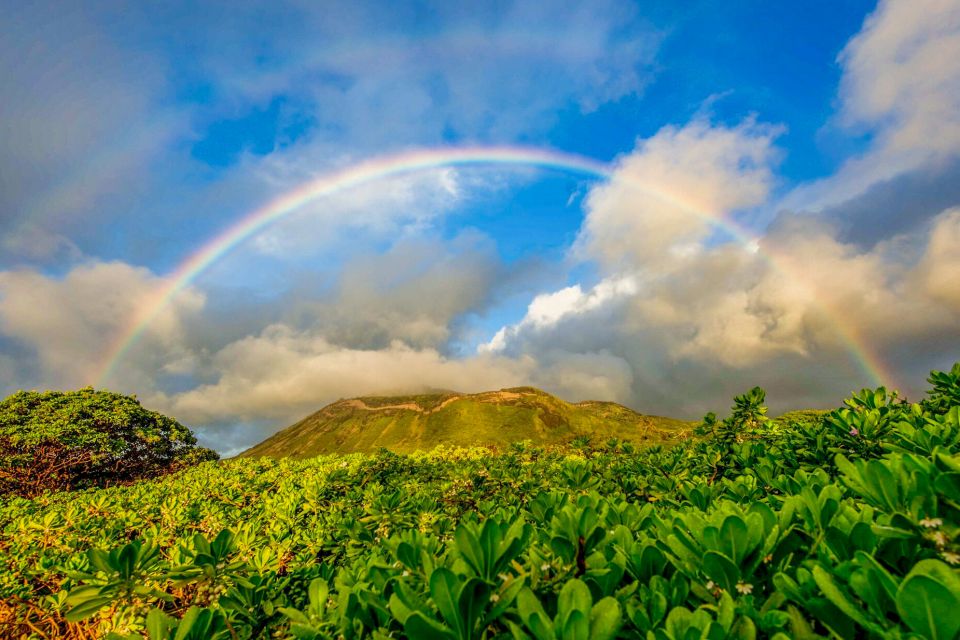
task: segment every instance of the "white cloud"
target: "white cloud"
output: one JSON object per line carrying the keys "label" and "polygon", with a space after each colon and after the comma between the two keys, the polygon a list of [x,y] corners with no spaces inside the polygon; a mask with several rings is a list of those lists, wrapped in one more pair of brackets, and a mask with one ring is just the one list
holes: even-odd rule
{"label": "white cloud", "polygon": [[[899,252],[894,241],[867,251],[840,242],[823,229],[800,219],[763,240],[760,253],[754,255],[729,245],[705,247],[697,258],[678,263],[627,296],[590,309],[587,313],[563,313],[563,321],[535,322],[527,320],[499,331],[489,347],[504,353],[529,355],[544,365],[546,355],[561,348],[583,355],[616,353],[629,367],[634,384],[629,399],[635,407],[709,407],[723,402],[732,381],[741,380],[741,386],[758,383],[771,387],[774,403],[777,390],[789,388],[791,375],[795,381],[843,373],[850,385],[874,383],[858,365],[862,350],[878,354],[898,376],[889,382],[916,396],[925,372],[942,358],[960,353],[960,264],[953,249],[960,233],[960,214],[954,209],[937,215],[930,230],[911,240],[922,247],[919,257]],[[653,398],[647,374],[670,376],[692,368],[686,379],[674,380]],[[831,397],[813,395],[808,400],[824,406]],[[797,403],[797,389],[790,389],[792,403]],[[824,387],[823,393],[837,394],[836,388]]]}
{"label": "white cloud", "polygon": [[[105,355],[130,324],[139,309],[153,299],[164,281],[146,270],[118,262],[85,264],[76,267],[61,277],[49,276],[33,270],[0,271],[0,335],[14,340],[34,353],[40,378],[35,381],[17,379],[16,385],[39,383],[45,386],[76,387],[91,383]],[[183,357],[182,339],[185,319],[196,315],[203,308],[204,298],[198,292],[188,289],[180,294],[151,322],[135,352],[130,354],[113,382],[122,381],[125,388],[149,388],[154,382],[154,368]]]}
{"label": "white cloud", "polygon": [[[960,238],[960,216],[955,209],[942,212],[925,225],[865,248],[840,240],[834,227],[819,217],[784,215],[764,236],[744,247],[732,242],[718,243],[698,210],[728,217],[738,209],[765,204],[773,180],[770,164],[777,156],[771,144],[777,129],[749,122],[732,129],[698,120],[682,128],[669,127],[639,145],[634,153],[621,159],[609,183],[597,187],[586,197],[586,215],[578,242],[579,256],[595,259],[601,269],[601,283],[585,292],[579,284],[534,297],[523,320],[498,330],[481,351],[531,356],[538,361],[537,379],[580,397],[590,388],[590,376],[568,376],[563,386],[547,377],[553,355],[563,352],[567,362],[605,361],[614,353],[621,366],[611,365],[610,397],[627,398],[635,407],[699,410],[724,402],[736,380],[742,386],[760,383],[790,393],[790,399],[822,405],[835,398],[837,380],[850,379],[864,385],[874,383],[860,363],[864,353],[875,353],[898,373],[911,372],[906,391],[915,394],[925,369],[946,351],[960,352],[960,266],[954,249]],[[632,185],[655,185],[673,198],[658,198]],[[808,380],[809,390],[799,392],[795,381]]]}
{"label": "white cloud", "polygon": [[714,230],[711,222],[735,211],[763,203],[772,185],[773,176],[770,166],[777,156],[772,142],[781,129],[749,120],[736,127],[713,126],[706,120],[698,119],[681,128],[666,126],[652,137],[639,142],[635,151],[618,160],[616,169],[609,182],[592,190],[586,200],[586,218],[577,241],[579,255],[597,260],[609,270],[642,266],[657,270],[691,254],[690,248],[701,242]]}
{"label": "white cloud", "polygon": [[[251,242],[250,249],[279,259],[295,259],[301,261],[321,255],[340,243],[356,244],[358,237],[379,238],[402,235],[414,235],[434,225],[438,219],[454,210],[462,201],[458,186],[459,174],[454,170],[444,168],[384,179],[309,201],[256,236]],[[286,177],[280,189],[290,191],[300,188],[301,184]],[[311,165],[308,154],[294,163],[301,166]]]}
{"label": "white cloud", "polygon": [[780,207],[792,210],[819,210],[859,195],[871,186],[918,168],[935,164],[957,156],[960,148],[960,66],[956,62],[960,57],[960,8],[954,0],[883,0],[865,22],[862,30],[847,44],[838,59],[843,69],[840,91],[840,124],[872,134],[872,142],[867,151],[847,161],[835,174],[816,182],[802,185],[784,199]]}
{"label": "white cloud", "polygon": [[960,312],[960,249],[960,209],[955,208],[940,215],[935,221],[925,255],[912,274],[922,289],[931,299],[936,300],[946,306]]}
{"label": "white cloud", "polygon": [[383,349],[354,349],[337,346],[318,333],[297,331],[279,323],[227,346],[214,356],[214,366],[218,374],[217,381],[180,394],[152,398],[153,403],[164,407],[174,415],[193,425],[228,419],[291,421],[338,398],[377,393],[398,393],[437,389],[450,389],[467,392],[521,385],[528,380],[535,363],[529,358],[514,359],[487,357],[458,360],[446,358],[434,349],[414,349],[397,340]]}
{"label": "white cloud", "polygon": [[537,368],[530,376],[531,383],[547,390],[569,401],[595,400],[616,401],[635,404],[633,367],[626,359],[603,350],[595,352],[579,353],[556,349],[540,354]]}
{"label": "white cloud", "polygon": [[884,0],[867,20],[862,31],[848,43],[839,58],[845,72],[841,82],[842,116],[849,124],[879,127],[885,145],[891,150],[911,151],[921,149],[931,153],[956,153],[960,135],[960,71],[956,63],[960,56],[960,7],[952,0]]}
{"label": "white cloud", "polygon": [[291,316],[302,326],[321,328],[327,338],[341,346],[365,349],[384,347],[397,339],[414,347],[442,348],[455,336],[458,322],[466,313],[480,311],[503,276],[501,265],[491,242],[478,234],[465,233],[447,242],[431,237],[402,239],[382,254],[355,253],[345,265],[332,293],[312,302],[295,302]]}
{"label": "white cloud", "polygon": [[[328,139],[347,140],[366,149],[425,140],[439,142],[449,131],[466,139],[511,140],[520,135],[542,134],[553,124],[557,108],[573,104],[588,112],[604,103],[641,92],[653,74],[651,66],[662,35],[642,23],[633,4],[612,0],[588,2],[549,2],[522,0],[491,6],[442,3],[431,6],[428,27],[421,16],[399,4],[388,8],[367,2],[327,3],[322,6],[301,5],[289,13],[298,19],[264,23],[259,12],[237,8],[235,4],[206,6],[203,12],[215,19],[200,20],[193,16],[188,25],[197,65],[216,81],[219,90],[233,102],[266,104],[275,95],[291,95],[317,117]],[[274,54],[266,65],[257,53],[265,48]]]}
{"label": "white cloud", "polygon": [[490,353],[503,351],[510,339],[527,330],[535,331],[551,327],[569,317],[582,315],[609,305],[618,300],[632,296],[637,293],[638,286],[635,278],[631,276],[604,279],[585,293],[578,284],[550,293],[539,294],[531,302],[524,317],[516,325],[500,328],[488,343],[478,345],[478,353]]}

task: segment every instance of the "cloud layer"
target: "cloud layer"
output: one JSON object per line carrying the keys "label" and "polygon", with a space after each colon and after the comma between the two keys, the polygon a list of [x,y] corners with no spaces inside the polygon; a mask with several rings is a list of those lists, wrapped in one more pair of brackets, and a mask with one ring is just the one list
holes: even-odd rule
{"label": "cloud layer", "polygon": [[[0,332],[34,357],[24,356],[23,361],[33,361],[34,376],[19,379],[19,384],[59,387],[76,387],[91,383],[102,366],[104,355],[110,352],[117,337],[125,331],[138,311],[164,282],[147,270],[118,262],[81,264],[62,277],[52,277],[34,270],[0,271]],[[204,304],[204,295],[189,288],[150,323],[134,358],[123,362],[118,377],[134,388],[151,388],[156,371],[187,356],[184,344],[185,324],[196,319]]]}
{"label": "cloud layer", "polygon": [[[163,310],[106,381],[193,425],[224,450],[234,450],[339,397],[443,388],[470,391],[533,383],[570,400],[611,399],[647,412],[690,418],[728,405],[730,396],[762,383],[775,409],[834,405],[841,394],[881,378],[915,396],[927,371],[960,359],[960,10],[948,0],[881,2],[838,56],[837,111],[820,133],[856,142],[830,175],[793,183],[782,172],[789,129],[756,113],[720,118],[709,104],[691,117],[652,127],[614,158],[610,180],[574,185],[579,226],[566,237],[559,260],[506,260],[495,233],[477,230],[495,193],[504,216],[523,216],[532,199],[509,199],[549,180],[544,173],[437,169],[385,180],[307,204],[216,263]],[[25,47],[12,23],[60,46],[32,49],[23,69],[9,69],[18,87],[0,121],[14,148],[0,162],[0,387],[75,387],[92,382],[105,356],[182,259],[238,218],[307,181],[380,152],[430,144],[548,142],[561,116],[593,123],[610,109],[642,95],[657,70],[657,46],[669,35],[650,26],[630,3],[514,3],[468,15],[446,2],[421,17],[400,6],[386,19],[377,4],[349,3],[335,9],[296,5],[269,21],[251,7],[209,4],[206,16],[185,7],[140,7],[121,13],[78,12],[70,34],[52,8],[26,7],[8,23],[0,52]],[[233,122],[250,135],[212,160],[212,128]],[[133,75],[124,59],[131,39],[141,42]],[[136,133],[106,145],[115,127]],[[370,37],[370,21],[386,23]]]}
{"label": "cloud layer", "polygon": [[960,114],[957,103],[960,92],[960,67],[955,62],[960,56],[960,10],[952,0],[923,0],[912,2],[883,0],[867,19],[860,33],[851,39],[838,58],[843,70],[839,94],[840,108],[834,125],[869,135],[870,142],[865,151],[848,159],[835,174],[797,188],[781,203],[785,208],[821,210],[862,194],[875,185],[916,170],[937,171],[940,164],[955,159],[960,138]]}

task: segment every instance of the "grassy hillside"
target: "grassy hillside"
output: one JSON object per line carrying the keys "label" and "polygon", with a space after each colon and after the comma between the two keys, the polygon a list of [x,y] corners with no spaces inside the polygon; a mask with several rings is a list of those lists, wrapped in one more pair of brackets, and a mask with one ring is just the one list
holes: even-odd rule
{"label": "grassy hillside", "polygon": [[642,415],[616,403],[591,401],[572,404],[529,386],[475,394],[444,393],[406,396],[364,397],[338,401],[305,418],[240,455],[305,458],[328,453],[372,452],[382,448],[401,453],[432,449],[439,445],[468,446],[506,446],[514,442],[529,440],[536,444],[559,444],[585,435],[595,440],[606,440],[613,437],[631,442],[652,444],[678,438],[689,432],[691,423],[668,418]]}

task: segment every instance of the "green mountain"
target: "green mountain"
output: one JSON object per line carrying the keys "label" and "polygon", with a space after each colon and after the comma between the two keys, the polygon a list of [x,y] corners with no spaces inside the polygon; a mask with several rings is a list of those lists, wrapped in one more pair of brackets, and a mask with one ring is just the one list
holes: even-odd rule
{"label": "green mountain", "polygon": [[474,394],[462,394],[450,392],[423,395],[362,397],[337,401],[240,454],[245,457],[260,456],[305,458],[328,453],[371,452],[383,448],[399,453],[431,449],[439,445],[464,446],[503,446],[528,439],[538,445],[563,443],[582,436],[604,441],[612,437],[636,443],[651,444],[684,437],[694,424],[669,418],[643,415],[616,403],[593,401],[569,403],[533,387],[519,387]]}

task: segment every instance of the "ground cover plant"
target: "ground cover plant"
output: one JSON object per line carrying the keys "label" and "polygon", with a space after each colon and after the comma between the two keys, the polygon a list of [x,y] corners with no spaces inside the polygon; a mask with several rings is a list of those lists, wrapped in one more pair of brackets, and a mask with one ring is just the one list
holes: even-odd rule
{"label": "ground cover plant", "polygon": [[427,453],[324,456],[306,460],[245,459],[205,463],[159,479],[106,489],[48,493],[29,499],[7,495],[0,504],[0,617],[5,637],[222,638],[273,637],[317,638],[547,639],[628,638],[958,638],[960,632],[960,370],[931,373],[928,396],[912,404],[881,388],[853,394],[835,411],[774,421],[767,418],[760,388],[738,396],[728,417],[706,416],[694,439],[669,447],[636,448],[628,443],[578,441],[565,447],[540,448],[518,443],[506,449],[439,449]]}

